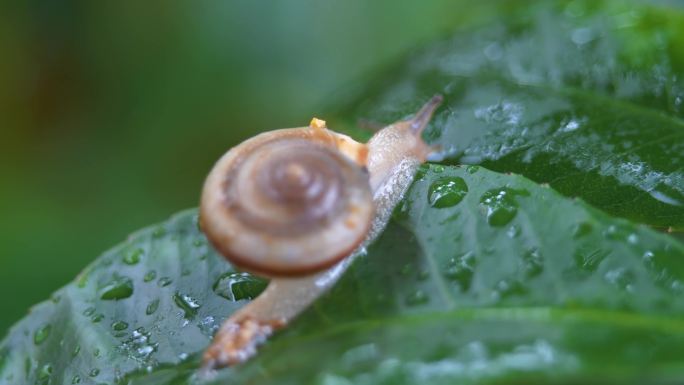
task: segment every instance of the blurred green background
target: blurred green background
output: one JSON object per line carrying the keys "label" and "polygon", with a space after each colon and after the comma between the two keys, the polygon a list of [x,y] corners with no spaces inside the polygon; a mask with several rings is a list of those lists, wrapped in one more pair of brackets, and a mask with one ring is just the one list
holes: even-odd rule
{"label": "blurred green background", "polygon": [[364,76],[396,56],[459,25],[460,5],[448,0],[422,1],[310,1],[78,2],[29,1],[0,5],[0,250],[1,335],[35,303],[47,298],[51,292],[71,280],[88,262],[138,228],[163,220],[180,209],[196,206],[203,178],[215,160],[229,147],[261,130],[304,125],[344,90],[362,85]]}

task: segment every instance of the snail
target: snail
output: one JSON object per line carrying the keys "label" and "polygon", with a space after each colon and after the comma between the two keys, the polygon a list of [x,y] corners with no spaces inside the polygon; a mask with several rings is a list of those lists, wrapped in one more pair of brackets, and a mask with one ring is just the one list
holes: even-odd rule
{"label": "snail", "polygon": [[203,356],[203,368],[208,370],[242,363],[255,354],[258,346],[276,330],[284,327],[336,282],[353,260],[387,225],[392,211],[408,188],[419,165],[435,150],[422,140],[421,135],[442,100],[441,95],[434,95],[411,119],[394,123],[376,132],[368,143],[360,143],[347,136],[328,129],[324,121],[314,118],[308,127],[275,130],[260,134],[231,149],[217,162],[205,181],[200,203],[200,225],[212,245],[236,267],[270,279],[268,286],[259,296],[230,316],[220,327]]}

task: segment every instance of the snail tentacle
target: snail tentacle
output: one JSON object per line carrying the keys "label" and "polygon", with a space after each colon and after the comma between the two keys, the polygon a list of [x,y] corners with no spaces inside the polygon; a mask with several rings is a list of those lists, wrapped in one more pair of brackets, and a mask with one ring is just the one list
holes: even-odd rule
{"label": "snail tentacle", "polygon": [[367,144],[359,143],[344,135],[328,130],[323,122],[315,118],[307,129],[310,135],[331,144],[349,159],[368,171],[368,183],[372,198],[374,215],[366,230],[365,237],[351,252],[328,268],[303,276],[276,276],[271,279],[266,289],[255,299],[231,315],[218,330],[211,345],[205,352],[203,358],[203,370],[208,370],[244,362],[256,353],[257,346],[264,341],[276,330],[285,326],[337,282],[356,257],[365,253],[365,249],[382,231],[389,221],[392,212],[410,185],[417,168],[433,150],[422,140],[421,135],[435,110],[441,102],[441,96],[435,96],[410,120],[398,122],[384,128],[376,133]]}

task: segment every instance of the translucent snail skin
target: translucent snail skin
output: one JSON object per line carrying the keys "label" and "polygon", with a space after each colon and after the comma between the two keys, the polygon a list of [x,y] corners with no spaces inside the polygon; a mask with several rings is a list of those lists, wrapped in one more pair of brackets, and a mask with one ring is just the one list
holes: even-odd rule
{"label": "translucent snail skin", "polygon": [[328,129],[323,121],[314,118],[309,127],[275,130],[260,134],[229,150],[216,164],[206,179],[201,198],[200,213],[201,226],[214,247],[236,267],[270,279],[268,286],[258,297],[236,312],[222,324],[203,357],[203,368],[207,370],[244,362],[256,353],[257,346],[262,343],[276,330],[284,327],[338,280],[353,260],[385,227],[395,206],[399,202],[411,183],[417,168],[434,150],[422,140],[421,135],[443,97],[435,94],[411,119],[394,123],[380,130],[365,144]]}

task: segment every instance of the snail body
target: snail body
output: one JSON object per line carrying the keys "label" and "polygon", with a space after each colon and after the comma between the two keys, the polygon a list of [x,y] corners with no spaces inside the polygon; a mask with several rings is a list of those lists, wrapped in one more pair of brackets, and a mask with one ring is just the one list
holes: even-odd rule
{"label": "snail body", "polygon": [[309,127],[276,130],[261,134],[232,149],[219,160],[205,181],[200,208],[200,220],[203,230],[215,248],[235,265],[250,272],[270,278],[267,288],[254,300],[240,309],[224,322],[204,356],[204,369],[211,369],[243,362],[255,354],[257,346],[275,330],[285,326],[338,280],[356,256],[360,255],[386,226],[393,210],[410,185],[417,168],[433,150],[420,137],[442,99],[438,94],[422,107],[412,119],[394,123],[380,130],[365,144],[326,128],[323,121],[314,118]]}

